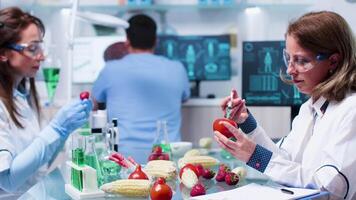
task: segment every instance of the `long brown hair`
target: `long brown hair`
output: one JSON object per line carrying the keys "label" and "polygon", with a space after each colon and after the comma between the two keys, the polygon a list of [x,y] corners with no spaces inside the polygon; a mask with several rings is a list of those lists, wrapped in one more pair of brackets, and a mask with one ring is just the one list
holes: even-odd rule
{"label": "long brown hair", "polygon": [[[45,30],[44,26],[40,19],[28,13],[24,12],[20,9],[16,7],[11,7],[0,10],[0,55],[3,55],[7,50],[6,45],[20,41],[21,32],[25,29],[31,24],[35,24],[41,32],[43,37]],[[4,104],[9,113],[11,118],[14,122],[17,127],[24,128],[20,122],[18,118],[21,114],[19,113],[14,101],[13,97],[14,83],[15,85],[13,74],[14,74],[13,70],[8,61],[0,61],[0,96],[1,100]],[[18,87],[27,88],[27,84],[29,84],[29,93],[30,97],[29,101],[30,105],[37,113],[38,119],[40,116],[40,110],[38,96],[35,84],[35,79],[30,77],[28,81],[25,77],[20,83]]]}
{"label": "long brown hair", "polygon": [[338,102],[343,100],[348,92],[356,91],[356,52],[355,41],[353,33],[345,19],[336,13],[328,11],[323,11],[319,12],[311,12],[304,15],[295,21],[290,23],[285,36],[289,35],[295,38],[300,46],[317,54],[321,53],[327,55],[331,55],[337,52],[340,56],[340,61],[335,71],[331,71],[328,77],[314,88],[310,95],[317,98],[321,96],[325,97],[328,101],[336,101]]}

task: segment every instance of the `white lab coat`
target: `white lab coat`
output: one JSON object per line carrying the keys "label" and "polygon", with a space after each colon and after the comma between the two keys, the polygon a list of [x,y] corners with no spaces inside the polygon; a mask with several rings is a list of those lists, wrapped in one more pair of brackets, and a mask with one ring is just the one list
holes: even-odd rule
{"label": "white lab coat", "polygon": [[[20,121],[25,128],[24,129],[18,128],[15,124],[11,119],[9,114],[2,101],[0,99],[0,172],[4,171],[9,169],[14,158],[33,142],[34,138],[39,137],[40,131],[40,126],[36,115],[29,105],[25,95],[16,90],[14,92],[14,100],[19,112],[23,117],[19,117]],[[47,165],[42,167],[26,181],[26,183],[21,186],[14,195],[15,196],[20,194],[28,190],[32,185],[36,183],[39,178],[43,176],[46,172]],[[10,199],[10,195],[5,193],[4,191],[0,189],[0,199],[2,196]],[[49,133],[54,139],[58,139],[59,138],[58,134]]]}
{"label": "white lab coat", "polygon": [[261,127],[257,126],[257,128],[248,135],[257,143],[273,152],[272,157],[264,173],[269,176],[272,180],[288,185],[296,187],[304,187],[328,190],[332,195],[332,199],[342,199],[347,194],[346,199],[356,199],[356,97],[356,93],[348,95],[341,103],[330,102],[324,114],[320,109],[326,100],[322,97],[313,104],[311,98],[303,104],[297,117],[293,120],[291,132],[276,145],[270,140]]}

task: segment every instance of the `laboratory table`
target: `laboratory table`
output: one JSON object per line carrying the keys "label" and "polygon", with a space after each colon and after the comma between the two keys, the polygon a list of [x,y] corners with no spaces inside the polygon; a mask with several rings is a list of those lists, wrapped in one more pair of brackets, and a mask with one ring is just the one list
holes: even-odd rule
{"label": "laboratory table", "polygon": [[[64,186],[69,178],[69,169],[63,165],[60,169],[58,168],[52,172],[47,176],[31,188],[18,199],[23,200],[33,199],[37,200],[54,200],[52,199],[64,200],[71,199],[65,192]],[[247,168],[248,174],[245,180],[238,183],[237,187],[242,186],[249,183],[253,183],[268,184],[272,182],[264,175],[253,169],[246,166],[238,160],[234,159],[224,159],[221,157],[219,152],[215,151],[215,153],[211,153],[211,156],[218,158],[222,163],[229,165],[232,169],[238,166],[244,166]],[[222,191],[229,190],[236,188],[236,186],[228,186],[225,182],[217,183],[213,180],[203,180],[204,185],[208,188],[207,190],[207,194],[214,193]],[[189,196],[189,191],[185,188],[180,186],[178,179],[176,182],[169,182],[170,186],[175,188],[172,199],[175,200],[187,199]],[[320,192],[319,194],[308,197],[302,199],[328,199],[328,192]],[[150,153],[145,151],[148,151],[143,149],[141,153],[139,149],[135,149],[135,156],[146,156]],[[126,197],[108,196],[101,199],[129,199]],[[142,198],[129,198],[130,200],[135,199],[144,199]],[[139,160],[143,160],[148,157],[137,159]]]}

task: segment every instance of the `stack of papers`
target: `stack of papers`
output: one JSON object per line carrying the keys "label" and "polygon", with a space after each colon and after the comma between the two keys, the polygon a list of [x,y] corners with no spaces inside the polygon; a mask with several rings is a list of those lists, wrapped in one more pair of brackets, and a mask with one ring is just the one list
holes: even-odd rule
{"label": "stack of papers", "polygon": [[313,195],[317,194],[321,191],[315,190],[299,188],[286,188],[295,194],[289,194],[282,192],[279,188],[271,187],[266,185],[262,185],[254,183],[250,184],[246,185],[232,190],[221,192],[211,194],[202,196],[193,197],[192,200],[234,200],[238,199],[249,200],[264,199],[283,200],[296,199]]}

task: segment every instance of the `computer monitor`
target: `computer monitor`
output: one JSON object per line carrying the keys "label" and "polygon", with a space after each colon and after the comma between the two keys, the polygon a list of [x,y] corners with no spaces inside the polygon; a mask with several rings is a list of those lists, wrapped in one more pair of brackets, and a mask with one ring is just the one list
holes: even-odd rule
{"label": "computer monitor", "polygon": [[192,96],[199,96],[199,85],[200,81],[221,80],[229,80],[231,76],[230,55],[230,35],[199,36],[195,35],[191,36],[163,35],[158,36],[158,42],[156,47],[155,54],[162,55],[173,60],[179,61],[185,66],[189,80],[197,83],[196,84],[192,91]]}
{"label": "computer monitor", "polygon": [[285,41],[243,41],[242,72],[242,77],[243,81],[242,88],[242,95],[248,105],[257,106],[299,106],[309,98],[307,96],[299,92],[295,86],[284,83],[279,77],[280,69],[284,64],[283,59],[283,50],[285,47]]}

